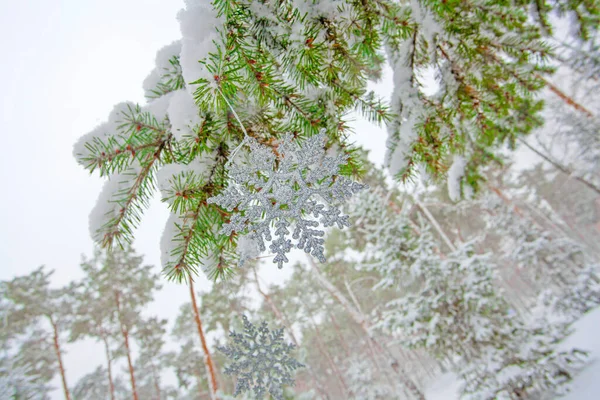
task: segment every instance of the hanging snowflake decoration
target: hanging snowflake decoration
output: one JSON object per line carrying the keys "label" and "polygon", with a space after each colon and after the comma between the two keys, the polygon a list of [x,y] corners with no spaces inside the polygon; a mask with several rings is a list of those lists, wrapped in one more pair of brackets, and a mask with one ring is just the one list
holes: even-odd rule
{"label": "hanging snowflake decoration", "polygon": [[[234,231],[241,234],[248,234],[262,252],[266,250],[265,241],[270,242],[269,250],[276,255],[273,261],[280,268],[289,261],[286,255],[294,246],[310,254],[325,263],[323,240],[324,230],[317,228],[337,225],[340,229],[349,225],[348,216],[340,213],[339,205],[366,186],[338,175],[340,166],[346,164],[349,155],[343,154],[332,157],[325,156],[325,134],[321,133],[308,139],[301,145],[290,135],[285,135],[282,141],[275,150],[260,144],[252,138],[246,139],[246,145],[249,149],[249,159],[245,162],[231,163],[229,172],[231,179],[229,186],[221,193],[209,199],[208,203],[214,203],[230,211],[235,211],[230,221],[224,225],[220,233],[228,236]],[[295,244],[288,238],[291,231]],[[272,236],[271,227],[274,228],[275,241]]]}
{"label": "hanging snowflake decoration", "polygon": [[244,327],[244,334],[239,334],[232,331],[229,336],[233,339],[233,346],[220,347],[216,348],[233,361],[231,365],[227,366],[224,371],[228,375],[237,375],[237,381],[234,396],[252,390],[257,399],[263,398],[267,392],[277,400],[283,399],[283,385],[294,385],[295,382],[292,375],[295,370],[304,366],[288,354],[296,346],[283,342],[283,329],[270,331],[264,321],[258,329],[248,320],[246,316],[242,316]]}

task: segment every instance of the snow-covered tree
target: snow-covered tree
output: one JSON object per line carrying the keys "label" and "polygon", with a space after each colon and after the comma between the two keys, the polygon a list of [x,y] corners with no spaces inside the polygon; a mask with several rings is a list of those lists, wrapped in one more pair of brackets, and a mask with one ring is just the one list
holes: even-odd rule
{"label": "snow-covered tree", "polygon": [[381,319],[375,327],[391,333],[408,346],[425,348],[442,359],[464,358],[469,361],[483,352],[482,347],[493,341],[503,343],[510,335],[510,324],[508,324],[507,308],[494,289],[494,273],[489,254],[481,255],[474,253],[473,243],[465,243],[448,255],[445,259],[434,262],[419,263],[423,267],[414,274],[421,284],[417,290],[386,304],[381,312]]}
{"label": "snow-covered tree", "polygon": [[118,376],[113,379],[109,382],[107,378],[108,371],[102,366],[97,366],[96,369],[80,378],[73,389],[73,395],[75,399],[104,400],[109,399],[124,399],[129,397],[129,392],[127,388],[127,384]]}
{"label": "snow-covered tree", "polygon": [[373,366],[365,359],[356,356],[349,360],[345,372],[346,379],[349,383],[349,388],[355,400],[369,400],[400,399],[401,388],[393,386],[386,382],[382,382],[375,376]]}
{"label": "snow-covered tree", "polygon": [[426,349],[437,357],[453,364],[464,382],[464,395],[473,399],[512,398],[541,391],[560,391],[563,385],[571,380],[573,371],[582,365],[583,353],[575,349],[562,351],[557,349],[557,343],[567,335],[564,331],[553,332],[551,324],[527,325],[512,312],[495,284],[495,268],[490,254],[476,254],[472,242],[462,244],[444,259],[428,265],[417,274],[422,285],[417,291],[387,303],[375,328],[390,332],[407,346]]}
{"label": "snow-covered tree", "polygon": [[404,202],[404,209],[401,203],[391,197],[389,192],[381,188],[362,194],[356,200],[348,205],[348,213],[356,221],[351,233],[347,238],[349,244],[355,249],[354,245],[361,245],[359,259],[358,268],[376,271],[382,276],[375,288],[385,288],[409,285],[413,279],[411,275],[418,274],[431,263],[437,263],[439,256],[436,252],[437,245],[430,230],[426,229],[418,234],[414,233],[419,230],[419,226],[410,220],[408,213],[408,202]]}
{"label": "snow-covered tree", "polygon": [[164,385],[161,381],[162,373],[168,366],[168,362],[173,355],[164,351],[167,320],[153,317],[144,319],[137,324],[133,333],[133,337],[136,341],[138,345],[138,355],[135,364],[135,369],[139,377],[139,397],[145,399],[154,399],[158,400],[172,398],[177,394],[173,387]]}
{"label": "snow-covered tree", "polygon": [[[74,310],[74,294],[77,286],[73,283],[65,287],[57,288],[51,287],[50,279],[54,271],[48,271],[42,266],[27,275],[16,277],[10,281],[2,282],[2,292],[6,298],[13,306],[9,312],[14,313],[10,319],[14,320],[21,319],[28,326],[34,328],[28,332],[26,341],[21,344],[21,349],[17,357],[26,365],[33,367],[52,368],[60,373],[65,399],[70,400],[71,396],[67,382],[63,357],[64,352],[62,336],[68,331]],[[54,358],[51,362],[47,357],[49,348],[53,348]],[[47,380],[51,378],[50,372],[46,372]]]}
{"label": "snow-covered tree", "polygon": [[105,379],[111,400],[116,400],[114,363],[117,359],[126,355],[120,339],[121,333],[118,321],[114,316],[114,298],[99,288],[101,284],[98,280],[102,279],[101,266],[102,252],[96,248],[93,259],[88,260],[84,259],[80,266],[84,273],[81,290],[76,294],[77,300],[70,331],[70,341],[74,342],[88,337],[101,341],[106,359],[106,367],[97,369],[94,373],[90,374],[87,380],[81,380],[76,387],[86,391],[88,386],[94,391],[98,390],[102,393],[101,389],[96,389],[104,386],[98,382],[100,372],[106,372]]}
{"label": "snow-covered tree", "polygon": [[42,383],[29,371],[27,367],[16,365],[5,359],[0,359],[0,398],[8,400],[18,400],[22,399],[41,400],[48,400],[49,387]]}
{"label": "snow-covered tree", "polygon": [[[82,263],[86,277],[84,282],[85,292],[98,301],[94,307],[105,307],[106,314],[91,314],[82,320],[81,330],[88,327],[87,323],[92,323],[93,335],[104,334],[114,334],[114,329],[118,330],[120,348],[122,346],[127,363],[132,396],[135,400],[139,398],[137,391],[133,357],[131,349],[131,336],[140,322],[140,313],[146,305],[152,301],[156,290],[160,289],[159,276],[153,272],[154,266],[143,264],[143,257],[136,254],[132,247],[121,249],[114,248],[111,252],[96,252],[93,258]],[[107,354],[109,365],[113,354]],[[111,350],[106,346],[104,350]]]}
{"label": "snow-covered tree", "polygon": [[192,339],[187,339],[184,343],[180,345],[179,350],[169,359],[169,364],[174,370],[178,384],[178,388],[186,394],[190,398],[205,397],[209,392],[209,384],[207,380],[207,374],[204,365],[201,361],[203,357],[202,353],[200,352]]}
{"label": "snow-covered tree", "polygon": [[[473,0],[465,2],[368,0],[364,2],[287,0],[279,3],[232,0],[188,0],[178,16],[183,38],[158,51],[155,68],[144,82],[148,104],[119,103],[109,115],[108,121],[81,138],[74,148],[74,156],[86,168],[108,178],[91,218],[90,231],[95,240],[105,245],[129,242],[156,185],[173,213],[164,234],[163,265],[168,276],[179,279],[202,268],[210,277],[224,276],[237,261],[235,251],[240,234],[270,241],[270,229],[279,229],[270,251],[278,254],[276,261],[280,266],[292,245],[287,228],[292,226],[297,245],[321,258],[315,226],[346,220],[335,212],[336,206],[310,199],[307,209],[319,219],[304,220],[309,213],[291,216],[297,202],[313,195],[317,176],[326,190],[360,174],[361,167],[353,147],[347,115],[355,109],[375,123],[386,124],[389,132],[386,162],[393,174],[405,180],[420,168],[435,178],[443,177],[453,160],[453,185],[459,192],[478,188],[482,180],[481,167],[499,159],[504,144],[514,147],[516,139],[540,125],[541,103],[534,95],[543,88],[552,69],[547,62],[553,51],[543,40],[549,16],[558,13],[577,14],[578,36],[588,40],[596,22],[596,7],[549,2],[531,19],[524,0],[520,5]],[[394,90],[389,105],[366,88],[369,82],[379,78],[386,59],[393,69]],[[279,227],[240,223],[256,219],[259,202],[268,211],[263,195],[279,206],[272,211],[284,216]],[[297,146],[316,161],[305,171],[301,161],[284,155]],[[287,177],[287,183],[260,192],[258,182],[271,176]],[[262,163],[244,164],[245,157],[261,148]],[[244,183],[243,197],[253,203],[231,197],[236,183]],[[435,85],[425,85],[424,71],[434,72]],[[250,181],[237,173],[260,170]],[[309,175],[290,180],[292,170]],[[323,158],[324,149],[331,155]]]}
{"label": "snow-covered tree", "polygon": [[520,270],[521,274],[528,277],[529,281],[537,283],[537,293],[544,292],[542,301],[548,304],[553,302],[555,311],[575,318],[596,305],[600,304],[598,287],[600,279],[597,258],[585,246],[562,233],[553,232],[545,228],[541,223],[526,212],[506,203],[506,199],[491,194],[481,198],[479,202],[487,229],[491,237],[496,238],[502,259]]}

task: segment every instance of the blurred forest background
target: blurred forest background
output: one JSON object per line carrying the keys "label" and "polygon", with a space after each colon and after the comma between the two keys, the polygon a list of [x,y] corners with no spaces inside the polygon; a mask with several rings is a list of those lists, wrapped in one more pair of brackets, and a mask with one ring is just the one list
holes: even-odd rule
{"label": "blurred forest background", "polygon": [[[371,189],[355,197],[345,208],[354,224],[346,231],[331,230],[326,239],[327,264],[318,264],[298,254],[285,279],[273,284],[271,259],[258,258],[225,280],[209,284],[203,275],[179,286],[190,300],[170,305],[173,316],[164,320],[153,313],[153,301],[162,291],[160,266],[147,264],[134,248],[95,251],[82,257],[80,278],[64,286],[54,285],[52,269],[43,267],[0,283],[0,387],[20,387],[22,398],[40,399],[211,399],[211,379],[225,400],[234,393],[236,380],[223,372],[230,361],[216,348],[229,343],[229,331],[243,332],[243,314],[257,325],[264,319],[271,329],[283,328],[286,340],[296,346],[294,356],[306,367],[297,370],[295,386],[286,387],[286,399],[441,399],[489,391],[511,382],[511,398],[552,398],[592,360],[587,348],[558,345],[573,333],[572,324],[600,304],[600,119],[600,61],[597,48],[580,49],[563,42],[559,55],[558,70],[545,93],[544,126],[517,144],[518,150],[485,170],[485,186],[477,197],[456,202],[452,186],[427,181],[399,186],[376,164],[365,146],[366,182]],[[80,341],[91,344],[104,362],[81,369],[65,363],[65,355]],[[509,364],[495,365],[494,359],[508,350],[521,356]],[[449,383],[440,394],[429,390],[441,381]],[[458,390],[454,382],[467,382]],[[2,400],[12,395],[0,392]],[[468,362],[456,362],[459,355]]]}

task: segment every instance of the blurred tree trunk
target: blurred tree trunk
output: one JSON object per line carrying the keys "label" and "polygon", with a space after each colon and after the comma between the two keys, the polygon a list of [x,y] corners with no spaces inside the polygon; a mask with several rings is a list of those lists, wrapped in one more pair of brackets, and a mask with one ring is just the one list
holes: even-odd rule
{"label": "blurred tree trunk", "polygon": [[133,400],[139,400],[136,384],[134,370],[129,343],[129,333],[123,321],[121,308],[120,303],[119,293],[115,291],[115,297],[118,317],[119,319],[121,331],[124,341],[129,372],[132,390]]}
{"label": "blurred tree trunk", "polygon": [[191,302],[194,315],[194,319],[196,324],[203,352],[205,356],[205,363],[207,371],[209,384],[210,388],[211,400],[216,400],[217,396],[218,386],[216,378],[214,365],[206,340],[203,330],[200,315],[197,304],[192,277],[190,276],[188,285],[190,290]]}

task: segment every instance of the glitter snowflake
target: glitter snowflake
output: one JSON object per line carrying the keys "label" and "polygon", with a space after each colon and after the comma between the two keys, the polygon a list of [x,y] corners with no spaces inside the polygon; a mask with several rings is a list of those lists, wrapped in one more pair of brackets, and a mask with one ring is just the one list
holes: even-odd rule
{"label": "glitter snowflake", "polygon": [[217,347],[221,352],[233,361],[231,365],[227,366],[224,371],[228,375],[237,375],[237,381],[234,396],[252,390],[256,398],[263,398],[267,392],[276,399],[283,399],[283,385],[294,385],[293,372],[298,368],[305,366],[289,356],[290,351],[296,346],[283,342],[283,329],[270,331],[265,321],[258,329],[243,315],[244,333],[240,334],[231,331],[230,336],[233,340],[233,345],[225,347]]}
{"label": "glitter snowflake", "polygon": [[[280,268],[289,261],[286,255],[294,246],[311,254],[322,262],[325,262],[323,242],[324,231],[317,228],[337,225],[340,229],[349,225],[348,216],[342,215],[338,206],[366,186],[338,175],[340,166],[346,164],[348,157],[345,153],[332,157],[325,156],[325,134],[321,133],[305,140],[301,146],[291,135],[286,135],[276,149],[272,149],[257,142],[253,139],[248,139],[249,154],[247,162],[232,163],[229,170],[231,181],[228,187],[221,193],[207,200],[231,211],[236,211],[229,222],[222,227],[221,234],[229,235],[233,232],[250,235],[262,253],[266,250],[265,241],[270,242],[269,250],[276,255],[273,261]],[[270,227],[274,228],[274,241]],[[295,244],[289,238],[290,232]]]}

